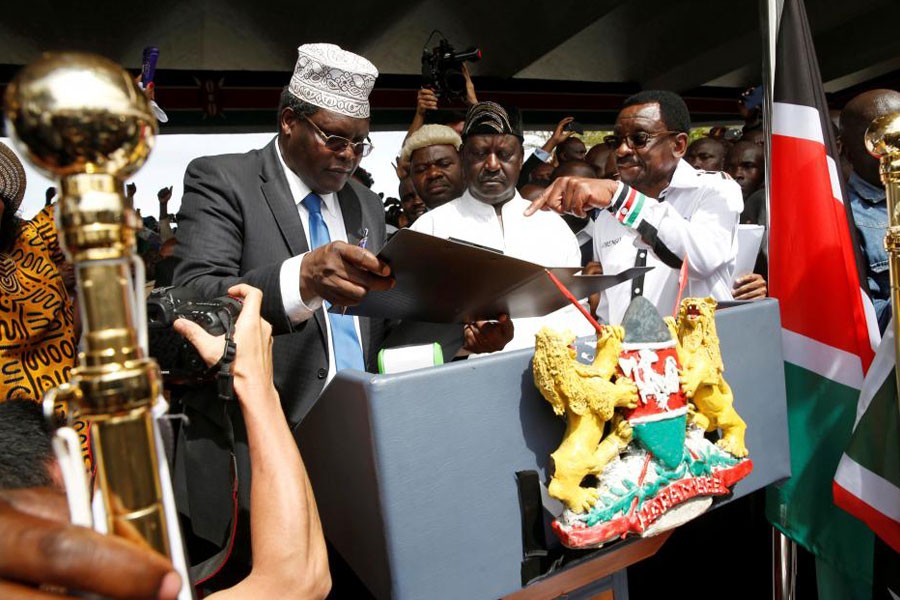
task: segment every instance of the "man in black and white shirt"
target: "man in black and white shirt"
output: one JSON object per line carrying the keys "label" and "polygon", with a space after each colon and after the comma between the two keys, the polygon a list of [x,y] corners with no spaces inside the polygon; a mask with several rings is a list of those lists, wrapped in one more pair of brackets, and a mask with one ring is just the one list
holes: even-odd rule
{"label": "man in black and white shirt", "polygon": [[737,226],[743,203],[740,187],[726,175],[695,170],[683,158],[687,147],[690,118],[683,100],[674,93],[663,91],[645,91],[630,97],[618,115],[613,133],[605,140],[615,153],[620,182],[600,179],[564,178],[558,180],[527,210],[528,215],[542,208],[584,216],[591,208],[600,208],[594,227],[594,256],[606,273],[615,273],[636,265],[654,266],[653,270],[631,281],[605,290],[597,314],[609,323],[619,324],[633,296],[644,295],[664,314],[671,314],[678,295],[679,270],[686,258],[689,272],[684,296],[712,296],[718,300],[730,300],[734,265],[737,249]]}

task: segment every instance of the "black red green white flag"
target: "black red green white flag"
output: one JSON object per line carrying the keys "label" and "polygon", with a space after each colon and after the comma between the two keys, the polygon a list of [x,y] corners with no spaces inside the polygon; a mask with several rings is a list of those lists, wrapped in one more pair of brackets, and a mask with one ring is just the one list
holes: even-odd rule
{"label": "black red green white flag", "polygon": [[767,506],[768,517],[778,529],[848,576],[870,578],[872,569],[872,536],[863,524],[836,506],[832,497],[832,482],[838,463],[851,435],[864,376],[872,363],[879,336],[873,308],[860,282],[849,206],[845,205],[831,125],[803,1],[785,0],[778,31],[774,60],[774,86],[771,92],[769,290],[780,302],[790,438],[792,478],[769,491]]}

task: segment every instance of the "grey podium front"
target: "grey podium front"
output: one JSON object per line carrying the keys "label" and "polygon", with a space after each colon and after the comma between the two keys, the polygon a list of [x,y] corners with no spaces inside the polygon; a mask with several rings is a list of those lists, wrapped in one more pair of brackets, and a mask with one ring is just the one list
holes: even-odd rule
{"label": "grey podium front", "polygon": [[[497,598],[521,589],[520,569],[523,551],[516,471],[537,469],[546,483],[551,473],[549,454],[558,446],[565,426],[533,386],[529,349],[393,375],[373,375],[355,371],[342,372],[334,379],[297,429],[298,442],[311,479],[326,536],[377,598]],[[754,465],[753,473],[735,486],[734,499],[790,475],[780,324],[777,301],[766,300],[718,310],[717,325],[727,378],[734,391],[737,410],[748,423],[747,442]],[[558,544],[548,531],[548,543]]]}

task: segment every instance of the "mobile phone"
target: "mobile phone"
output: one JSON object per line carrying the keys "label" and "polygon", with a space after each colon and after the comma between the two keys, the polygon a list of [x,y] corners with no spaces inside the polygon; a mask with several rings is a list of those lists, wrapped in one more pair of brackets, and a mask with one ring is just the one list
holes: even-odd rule
{"label": "mobile phone", "polygon": [[573,120],[564,126],[564,131],[572,131],[580,135],[584,135],[584,127],[578,122]]}

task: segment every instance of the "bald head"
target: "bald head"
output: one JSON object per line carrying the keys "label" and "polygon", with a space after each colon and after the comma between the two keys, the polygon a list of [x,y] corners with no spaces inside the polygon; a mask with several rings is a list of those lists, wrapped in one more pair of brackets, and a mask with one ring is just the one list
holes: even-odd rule
{"label": "bald head", "polygon": [[872,185],[881,186],[877,159],[868,154],[864,141],[865,132],[873,120],[882,116],[900,111],[900,93],[892,90],[880,89],[862,93],[848,102],[840,114],[842,151],[856,174]]}
{"label": "bald head", "polygon": [[600,143],[592,146],[585,156],[584,160],[595,167],[599,176],[604,178],[607,160],[611,152],[609,146],[604,143]]}
{"label": "bald head", "polygon": [[750,129],[752,130],[747,130],[742,133],[741,141],[746,141],[760,145],[764,146],[766,143],[766,136],[765,132],[761,129]]}
{"label": "bald head", "polygon": [[552,178],[554,168],[552,164],[542,162],[534,167],[529,175],[529,183],[533,183],[545,187],[549,184]]}
{"label": "bald head", "polygon": [[553,172],[552,180],[562,177],[576,177],[597,178],[597,173],[594,166],[582,160],[572,160],[560,163]]}
{"label": "bald head", "polygon": [[556,151],[556,156],[559,163],[562,163],[574,160],[584,160],[586,152],[586,147],[582,140],[574,137],[569,137],[558,144]]}

